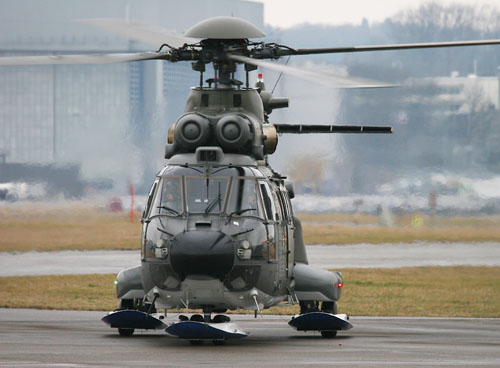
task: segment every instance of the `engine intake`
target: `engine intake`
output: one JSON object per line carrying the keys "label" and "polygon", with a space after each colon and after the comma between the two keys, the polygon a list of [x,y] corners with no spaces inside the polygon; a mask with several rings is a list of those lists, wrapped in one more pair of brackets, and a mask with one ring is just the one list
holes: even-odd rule
{"label": "engine intake", "polygon": [[215,134],[217,142],[224,150],[231,151],[240,151],[251,138],[251,133],[248,120],[238,115],[228,115],[218,121],[215,130]]}
{"label": "engine intake", "polygon": [[189,114],[184,116],[175,124],[174,133],[174,141],[185,149],[192,150],[207,143],[210,137],[210,123],[208,119],[200,115],[194,114]]}

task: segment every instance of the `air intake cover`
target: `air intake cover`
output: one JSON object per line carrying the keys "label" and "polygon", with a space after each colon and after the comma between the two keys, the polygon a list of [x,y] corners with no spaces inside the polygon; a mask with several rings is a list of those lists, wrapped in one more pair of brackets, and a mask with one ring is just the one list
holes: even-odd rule
{"label": "air intake cover", "polygon": [[200,115],[194,114],[189,114],[180,118],[180,120],[176,123],[174,133],[174,141],[182,147],[189,150],[192,150],[198,147],[206,144],[210,137],[210,125],[209,120]]}
{"label": "air intake cover", "polygon": [[215,133],[218,144],[225,150],[230,151],[235,151],[239,150],[248,142],[251,137],[251,134],[248,120],[237,115],[228,115],[218,121],[215,129]]}

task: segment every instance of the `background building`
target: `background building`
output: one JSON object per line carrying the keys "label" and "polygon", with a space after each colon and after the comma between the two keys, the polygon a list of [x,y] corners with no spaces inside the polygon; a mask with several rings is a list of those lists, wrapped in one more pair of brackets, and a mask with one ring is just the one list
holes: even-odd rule
{"label": "background building", "polygon": [[[112,178],[119,187],[127,187],[130,183],[141,184],[144,175],[151,176],[161,165],[168,126],[183,112],[185,99],[191,86],[198,84],[198,73],[192,72],[190,63],[171,64],[161,61],[148,61],[109,65],[0,67],[0,153],[7,163],[28,164],[80,164],[83,177],[89,179]],[[75,22],[76,19],[99,18],[116,18],[129,20],[182,33],[190,27],[205,18],[222,15],[242,17],[263,29],[263,5],[257,2],[225,0],[147,0],[143,1],[123,0],[20,0],[16,1],[0,0],[0,56],[53,54],[127,52],[151,51],[151,47]]]}

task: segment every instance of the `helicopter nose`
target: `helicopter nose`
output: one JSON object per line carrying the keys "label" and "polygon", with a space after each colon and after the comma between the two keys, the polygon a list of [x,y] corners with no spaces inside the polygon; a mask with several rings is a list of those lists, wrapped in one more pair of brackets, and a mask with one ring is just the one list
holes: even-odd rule
{"label": "helicopter nose", "polygon": [[183,279],[189,275],[205,275],[222,279],[233,267],[234,259],[234,247],[232,239],[227,235],[218,231],[201,231],[200,230],[183,232],[176,235],[172,242],[170,258],[173,270]]}

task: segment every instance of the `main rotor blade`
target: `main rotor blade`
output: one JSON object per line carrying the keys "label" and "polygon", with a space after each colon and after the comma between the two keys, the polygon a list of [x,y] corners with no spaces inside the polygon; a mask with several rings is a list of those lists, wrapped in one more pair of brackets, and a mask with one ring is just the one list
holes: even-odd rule
{"label": "main rotor blade", "polygon": [[20,56],[0,57],[0,66],[52,65],[93,64],[109,64],[113,63],[146,60],[167,59],[168,53],[147,52],[149,53],[127,53],[105,54],[91,54],[69,55],[52,55],[30,56]]}
{"label": "main rotor blade", "polygon": [[380,51],[414,49],[450,47],[476,46],[487,45],[493,45],[500,44],[500,39],[493,39],[489,40],[480,40],[462,41],[440,42],[417,43],[405,44],[374,45],[370,46],[335,47],[331,48],[321,48],[299,49],[280,49],[276,52],[279,56],[296,55],[322,54],[329,53],[350,53],[357,52]]}
{"label": "main rotor blade", "polygon": [[370,133],[387,134],[391,134],[393,131],[392,127],[388,126],[361,126],[339,125],[314,125],[292,124],[272,124],[275,126],[278,133],[300,134],[317,133]]}
{"label": "main rotor blade", "polygon": [[173,32],[162,29],[150,27],[139,23],[126,21],[121,19],[98,18],[96,19],[81,19],[76,21],[78,22],[90,25],[141,42],[156,48],[160,47],[163,44],[167,44],[175,48],[181,47],[185,44],[192,44],[198,42],[197,39],[185,37],[177,34]]}
{"label": "main rotor blade", "polygon": [[229,58],[242,63],[250,64],[291,75],[295,77],[319,83],[330,87],[346,89],[355,88],[381,88],[396,87],[396,85],[391,85],[376,81],[365,79],[340,76],[329,73],[322,72],[305,68],[300,68],[246,57],[239,55],[228,54]]}

